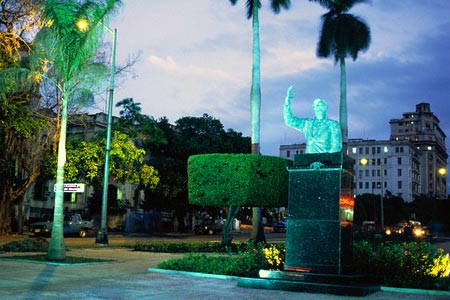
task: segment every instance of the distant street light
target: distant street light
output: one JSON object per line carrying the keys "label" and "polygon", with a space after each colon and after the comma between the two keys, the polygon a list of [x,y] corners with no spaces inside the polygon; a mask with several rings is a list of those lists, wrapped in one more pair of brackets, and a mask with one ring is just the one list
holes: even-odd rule
{"label": "distant street light", "polygon": [[[383,166],[382,159],[380,159],[380,169],[379,167],[380,176],[379,174],[380,186],[380,225],[383,230],[384,228],[384,209],[383,192],[384,194],[383,187]],[[367,158],[361,158],[360,160],[360,164],[365,166],[369,162]]]}

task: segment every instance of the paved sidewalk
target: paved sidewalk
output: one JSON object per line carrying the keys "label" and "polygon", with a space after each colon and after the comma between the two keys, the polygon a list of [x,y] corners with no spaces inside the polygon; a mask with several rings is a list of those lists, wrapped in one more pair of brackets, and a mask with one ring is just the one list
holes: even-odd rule
{"label": "paved sidewalk", "polygon": [[[253,299],[264,300],[322,300],[362,299],[375,300],[403,300],[412,299],[419,300],[432,299],[439,300],[450,299],[450,293],[446,295],[433,293],[397,292],[382,291],[363,297],[353,297],[268,290],[238,288],[235,280],[226,280],[206,278],[175,274],[165,274],[148,272],[148,268],[155,268],[160,261],[171,258],[180,257],[184,254],[172,254],[137,252],[126,249],[100,248],[92,249],[73,249],[67,253],[71,256],[79,256],[114,260],[114,262],[76,266],[13,261],[9,260],[0,260],[0,299],[81,299],[85,300],[96,299],[154,299],[163,300],[188,299],[211,300],[249,300]],[[0,256],[16,255],[19,253],[5,253]]]}

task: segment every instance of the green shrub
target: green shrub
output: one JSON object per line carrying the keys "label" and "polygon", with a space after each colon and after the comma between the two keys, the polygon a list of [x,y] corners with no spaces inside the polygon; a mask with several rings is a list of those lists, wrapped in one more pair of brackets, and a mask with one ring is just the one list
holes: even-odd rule
{"label": "green shrub", "polygon": [[437,249],[429,243],[423,242],[395,243],[370,243],[366,241],[354,242],[354,251],[353,255],[355,271],[371,275],[378,283],[388,286],[429,289],[448,290],[450,286],[450,279],[448,275],[450,268],[450,261],[447,254],[445,257],[442,249]]}
{"label": "green shrub", "polygon": [[238,205],[272,207],[278,207],[287,205],[288,185],[288,176],[287,167],[291,163],[289,160],[277,157],[249,154],[203,154],[189,157],[188,162],[188,180],[189,200],[190,204],[223,207],[233,205]]}
{"label": "green shrub", "polygon": [[251,242],[244,245],[240,245],[240,250],[236,253],[230,252],[226,254],[209,255],[203,254],[188,254],[181,259],[173,259],[161,262],[158,266],[159,268],[166,269],[214,274],[239,276],[248,277],[258,277],[259,269],[268,269],[269,265],[265,257],[264,250],[265,245],[261,243],[256,246]]}
{"label": "green shrub", "polygon": [[[178,253],[201,252],[224,252],[228,249],[222,246],[220,242],[192,243],[157,243],[137,242],[133,248],[136,251],[154,252],[169,253]],[[232,247],[233,249],[237,249],[238,245],[234,244]]]}
{"label": "green shrub", "polygon": [[0,251],[11,252],[47,252],[47,251],[49,244],[47,240],[43,238],[39,237],[34,239],[28,238],[23,240],[10,242],[10,243],[0,246]]}

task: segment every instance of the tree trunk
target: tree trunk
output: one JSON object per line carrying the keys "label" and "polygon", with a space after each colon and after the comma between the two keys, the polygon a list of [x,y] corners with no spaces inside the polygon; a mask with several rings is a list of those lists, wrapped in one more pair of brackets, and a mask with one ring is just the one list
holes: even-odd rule
{"label": "tree trunk", "polygon": [[227,217],[223,227],[222,234],[222,239],[221,244],[224,246],[230,246],[232,241],[232,238],[229,233],[233,222],[235,218],[238,211],[239,211],[240,207],[239,205],[230,205],[228,211]]}
{"label": "tree trunk", "polygon": [[66,156],[66,139],[68,94],[64,92],[63,101],[60,133],[58,145],[58,155],[57,166],[56,185],[54,208],[53,226],[47,254],[47,258],[53,260],[64,260],[66,256],[66,251],[64,243],[63,226],[63,211],[64,193],[63,189],[64,183],[64,171]]}
{"label": "tree trunk", "polygon": [[[252,76],[252,83],[250,99],[251,119],[251,132],[252,154],[259,155],[260,153],[260,117],[261,99],[260,76],[260,53],[259,30],[258,5],[254,2],[253,9],[252,29],[253,31],[253,53]],[[255,243],[265,241],[261,212],[262,208],[254,207],[253,210],[251,239],[255,241]],[[257,0],[253,1],[257,3]]]}
{"label": "tree trunk", "polygon": [[347,149],[348,139],[348,132],[347,109],[347,102],[346,79],[346,74],[345,57],[341,55],[340,60],[340,72],[341,70],[340,79],[340,98],[339,115],[341,130],[343,147],[342,148],[343,153],[345,154]]}

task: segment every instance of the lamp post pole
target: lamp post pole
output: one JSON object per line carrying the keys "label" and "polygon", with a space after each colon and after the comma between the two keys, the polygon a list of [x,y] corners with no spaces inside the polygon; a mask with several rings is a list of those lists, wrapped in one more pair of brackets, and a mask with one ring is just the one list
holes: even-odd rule
{"label": "lamp post pole", "polygon": [[381,216],[380,217],[381,229],[384,230],[384,208],[383,191],[384,193],[383,186],[383,166],[382,159],[380,159],[380,212]]}
{"label": "lamp post pole", "polygon": [[116,49],[117,29],[113,30],[103,24],[106,30],[107,30],[112,34],[113,38],[113,42],[111,58],[111,66],[110,83],[108,105],[107,135],[106,140],[105,159],[104,170],[103,187],[102,198],[101,221],[101,226],[97,234],[96,240],[95,244],[100,244],[106,246],[108,245],[108,239],[106,222],[108,193],[109,173],[109,160],[111,144],[112,118],[114,83],[115,63]]}

